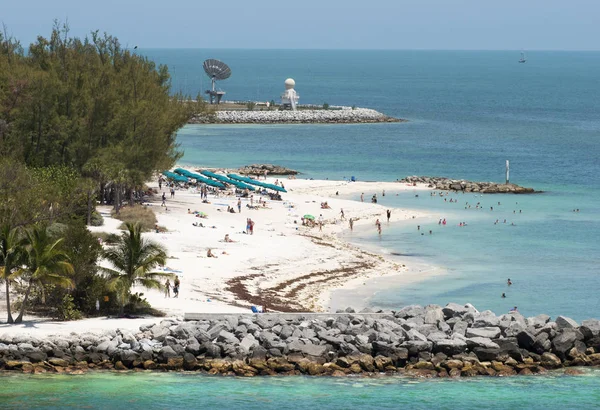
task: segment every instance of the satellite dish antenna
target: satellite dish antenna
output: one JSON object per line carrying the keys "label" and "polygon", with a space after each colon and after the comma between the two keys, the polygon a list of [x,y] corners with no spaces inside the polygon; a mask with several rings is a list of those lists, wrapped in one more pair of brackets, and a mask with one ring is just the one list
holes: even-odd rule
{"label": "satellite dish antenna", "polygon": [[218,105],[222,97],[226,93],[223,91],[216,91],[215,86],[216,81],[225,80],[231,76],[231,70],[228,65],[218,60],[214,59],[208,59],[204,61],[203,66],[204,70],[212,82],[212,90],[206,90],[206,94],[210,95],[210,103],[213,104],[214,99]]}

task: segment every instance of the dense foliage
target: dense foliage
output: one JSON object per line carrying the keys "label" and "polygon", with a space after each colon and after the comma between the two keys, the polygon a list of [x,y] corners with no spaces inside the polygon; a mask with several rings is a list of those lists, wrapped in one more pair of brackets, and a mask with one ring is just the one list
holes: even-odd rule
{"label": "dense foliage", "polygon": [[[206,109],[201,98],[192,99],[170,93],[170,76],[166,66],[157,66],[148,59],[122,47],[116,38],[96,31],[83,39],[70,37],[68,27],[56,23],[48,38],[40,36],[25,49],[17,40],[0,32],[0,280],[4,280],[7,293],[11,287],[18,295],[19,321],[29,302],[39,306],[48,306],[65,319],[78,317],[78,311],[92,314],[99,299],[107,309],[113,308],[118,294],[121,307],[129,293],[109,286],[106,278],[98,274],[97,263],[103,249],[84,225],[101,224],[101,218],[94,208],[98,202],[113,204],[117,214],[124,200],[133,203],[155,171],[171,167],[181,154],[175,140],[176,131],[194,114]],[[106,295],[111,302],[104,303]]]}

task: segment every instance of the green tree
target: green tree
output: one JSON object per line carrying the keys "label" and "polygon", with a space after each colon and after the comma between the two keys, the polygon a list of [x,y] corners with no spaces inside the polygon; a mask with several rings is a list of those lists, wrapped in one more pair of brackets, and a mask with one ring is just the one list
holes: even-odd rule
{"label": "green tree", "polygon": [[7,323],[13,323],[14,321],[11,313],[10,296],[10,283],[12,275],[19,266],[20,259],[22,255],[22,249],[19,234],[19,230],[16,228],[12,228],[6,224],[0,227],[0,278],[5,281],[7,312]]}
{"label": "green tree", "polygon": [[62,239],[55,240],[51,238],[45,226],[38,224],[25,231],[25,237],[23,243],[25,254],[24,263],[25,267],[21,273],[22,278],[26,281],[27,285],[20,313],[14,323],[21,323],[27,304],[30,293],[33,286],[53,285],[66,288],[73,286],[73,281],[70,277],[73,273],[73,265],[69,262],[67,254],[60,248]]}
{"label": "green tree", "polygon": [[120,314],[122,315],[133,285],[140,285],[148,289],[164,289],[161,278],[171,277],[171,274],[162,272],[154,272],[153,268],[166,265],[167,254],[165,249],[160,245],[142,238],[142,230],[139,224],[126,223],[127,230],[122,235],[117,245],[106,250],[103,254],[104,258],[112,264],[113,268],[102,268],[107,277],[109,288],[117,292],[120,304]]}

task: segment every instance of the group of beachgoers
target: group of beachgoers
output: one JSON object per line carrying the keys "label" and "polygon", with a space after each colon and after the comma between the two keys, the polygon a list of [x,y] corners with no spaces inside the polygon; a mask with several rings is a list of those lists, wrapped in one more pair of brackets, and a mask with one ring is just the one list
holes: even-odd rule
{"label": "group of beachgoers", "polygon": [[171,296],[171,288],[173,291],[174,298],[178,298],[179,294],[180,282],[179,276],[175,276],[175,278],[172,286],[169,279],[166,280],[165,285],[165,298],[170,298]]}

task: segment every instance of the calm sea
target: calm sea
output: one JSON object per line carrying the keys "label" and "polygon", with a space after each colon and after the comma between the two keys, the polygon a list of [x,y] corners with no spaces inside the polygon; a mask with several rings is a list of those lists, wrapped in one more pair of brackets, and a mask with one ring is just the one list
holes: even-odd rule
{"label": "calm sea", "polygon": [[[400,253],[408,265],[411,259],[443,268],[445,274],[404,287],[385,285],[366,301],[369,305],[392,308],[413,303],[469,302],[499,314],[516,305],[523,314],[565,314],[579,320],[600,315],[600,52],[529,52],[527,64],[518,64],[519,52],[239,50],[142,50],[148,57],[170,66],[174,90],[195,95],[210,83],[201,68],[204,58],[219,58],[229,64],[234,74],[220,85],[229,100],[276,101],[286,78],[295,78],[301,103],[353,105],[375,108],[387,114],[408,119],[408,123],[361,125],[187,126],[179,132],[178,140],[185,152],[182,162],[195,165],[234,167],[252,163],[276,163],[300,170],[304,177],[393,181],[408,175],[436,175],[477,180],[503,181],[505,160],[511,160],[511,181],[545,191],[531,196],[482,196],[454,194],[452,204],[437,196],[388,193],[380,202],[388,206],[431,210],[436,218],[386,226],[380,239],[374,229],[357,230],[347,239],[387,254]],[[19,407],[24,403],[31,405],[113,407],[116,403],[129,407],[167,407],[276,408],[481,408],[598,408],[599,377],[543,377],[414,382],[395,378],[370,379],[276,378],[247,380],[173,375],[135,375],[97,375],[78,378],[57,377],[4,378],[0,384],[0,406]],[[449,220],[446,226],[437,225],[438,216]],[[514,284],[509,289],[505,283],[510,276]]]}

